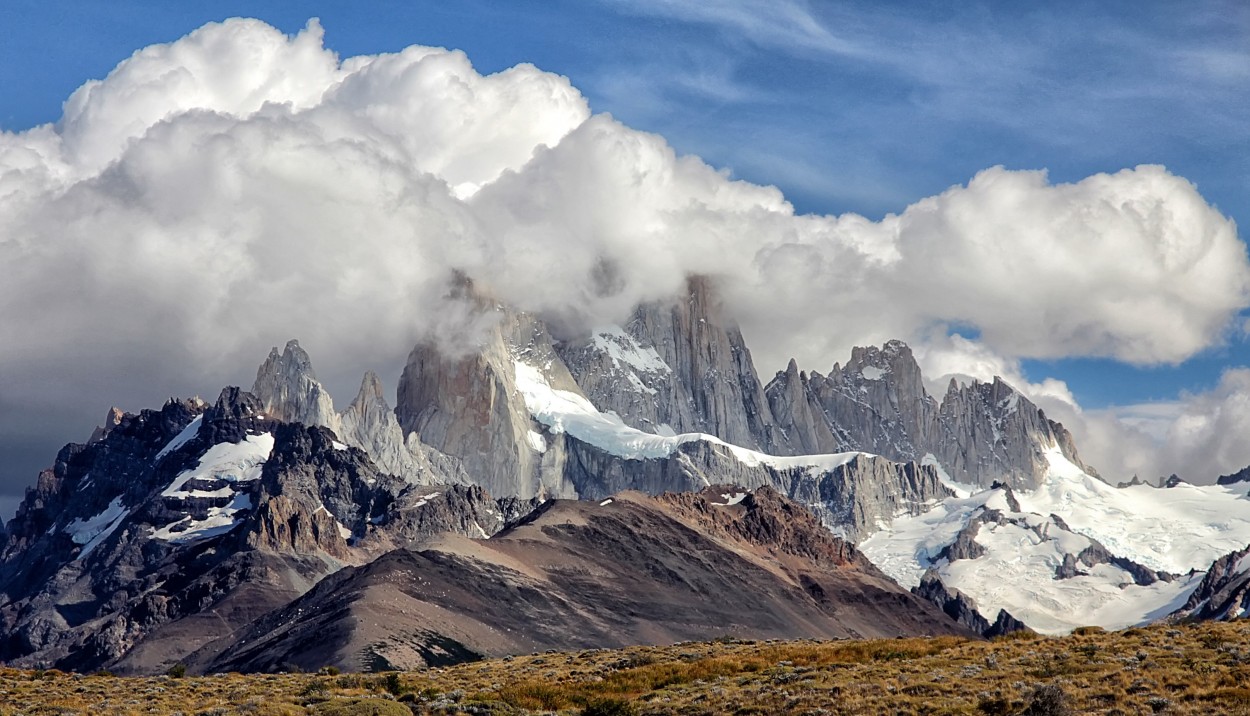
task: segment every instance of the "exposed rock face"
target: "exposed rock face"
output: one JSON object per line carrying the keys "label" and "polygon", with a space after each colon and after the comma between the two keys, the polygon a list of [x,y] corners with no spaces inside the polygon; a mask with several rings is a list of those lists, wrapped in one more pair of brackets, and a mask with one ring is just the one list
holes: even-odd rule
{"label": "exposed rock face", "polygon": [[1250,482],[1250,465],[1231,474],[1217,477],[1217,484],[1222,485],[1229,485],[1241,482]]}
{"label": "exposed rock face", "polygon": [[974,382],[964,387],[952,381],[941,404],[933,443],[926,446],[956,480],[984,486],[1000,481],[1017,488],[1030,489],[1040,486],[1050,466],[1044,450],[1056,445],[1064,457],[1088,473],[1094,472],[1082,463],[1076,452],[1070,433],[1061,425],[1047,419],[1042,411],[1002,380],[996,378],[992,383]]}
{"label": "exposed rock face", "polygon": [[624,330],[600,330],[588,340],[562,345],[559,350],[582,391],[600,410],[617,412],[627,424],[645,430],[667,429],[677,433],[708,433],[736,445],[776,454],[791,454],[791,448],[776,425],[750,355],[737,325],[724,314],[711,281],[700,276],[689,280],[686,295],[673,300],[645,304],[637,308]]}
{"label": "exposed rock face", "polygon": [[1045,452],[1054,446],[1072,463],[1093,474],[1080,460],[1070,434],[1063,426],[1047,419],[1042,411],[999,378],[990,383],[975,382],[962,386],[953,380],[940,404],[926,392],[921,372],[908,346],[898,341],[889,341],[881,348],[856,348],[845,368],[836,364],[828,376],[800,372],[794,362],[770,382],[766,390],[773,414],[792,441],[806,451],[829,452],[861,450],[899,461],[920,461],[931,454],[956,481],[987,487],[997,481],[1029,490],[1040,485],[1050,467]]}
{"label": "exposed rock face", "polygon": [[975,600],[959,591],[950,589],[945,586],[936,570],[929,570],[923,576],[919,586],[912,589],[913,593],[935,605],[948,616],[966,628],[987,638],[991,638],[1019,631],[1032,632],[1026,625],[1012,616],[1005,610],[999,610],[993,623],[989,622],[977,609]]}
{"label": "exposed rock face", "polygon": [[100,439],[87,445],[67,445],[20,506],[0,557],[0,661],[14,665],[144,672],[161,671],[173,662],[192,660],[192,652],[214,653],[211,644],[303,593],[318,580],[347,564],[360,564],[394,548],[447,531],[481,538],[503,527],[502,508],[480,488],[457,486],[433,491],[378,470],[363,451],[340,444],[327,428],[277,421],[252,394],[229,387],[211,407],[199,402],[170,402],[162,410],[122,416]]}
{"label": "exposed rock face", "polygon": [[1192,592],[1184,606],[1171,615],[1170,619],[1201,620],[1231,620],[1244,617],[1250,609],[1250,547],[1223,556],[1213,563],[1196,590]]}
{"label": "exposed rock face", "polygon": [[260,402],[263,410],[277,420],[328,428],[346,444],[364,450],[380,470],[403,477],[414,484],[437,484],[452,481],[459,477],[457,465],[425,449],[419,439],[406,440],[394,413],[385,400],[380,380],[372,371],[366,372],[357,396],[344,412],[336,413],[331,398],[315,375],[310,357],[295,340],[290,340],[280,355],[275,347],[265,362],[259,367],[252,392]]}
{"label": "exposed rock face", "polygon": [[[502,496],[600,499],[621,490],[637,489],[649,493],[700,489],[713,483],[732,482],[753,487],[767,485],[814,506],[828,524],[853,539],[898,514],[915,514],[948,494],[933,470],[865,457],[830,472],[799,465],[779,469],[697,436],[702,433],[784,454],[792,448],[773,422],[739,331],[721,315],[708,282],[695,279],[683,300],[641,306],[626,329],[602,330],[583,342],[557,343],[545,325],[535,317],[510,310],[479,295],[467,283],[456,288],[474,312],[472,323],[489,326],[477,347],[454,353],[432,342],[416,346],[401,377],[397,414],[409,440],[416,438],[460,465],[466,479]],[[517,382],[520,369],[542,376],[555,400],[615,419],[643,431],[640,436],[681,433],[691,438],[672,452],[641,457],[596,447],[566,431],[559,417],[549,426],[535,421]]]}
{"label": "exposed rock face", "polygon": [[272,349],[266,361],[258,368],[252,392],[275,419],[287,422],[336,427],[337,419],[331,398],[316,378],[309,356],[300,346],[297,340],[292,339],[285,346],[283,352],[279,354],[276,347]]}
{"label": "exposed rock face", "polygon": [[876,529],[878,524],[899,515],[923,513],[937,501],[952,494],[942,485],[936,469],[911,463],[897,463],[871,455],[847,455],[840,464],[826,468],[798,464],[790,466],[745,462],[723,445],[703,440],[684,443],[670,456],[646,459],[625,459],[590,446],[566,435],[561,436],[567,457],[566,474],[581,499],[600,499],[624,490],[638,490],[652,494],[667,492],[699,491],[712,484],[731,483],[754,489],[767,486],[808,507],[828,528],[854,542]]}
{"label": "exposed rock face", "polygon": [[522,358],[531,364],[544,366],[549,380],[563,390],[579,390],[555,352],[546,326],[533,317],[478,299],[478,310],[493,320],[476,352],[453,354],[435,343],[421,343],[413,349],[401,377],[396,412],[403,431],[457,461],[467,479],[495,494],[526,498],[551,495],[569,495],[558,466],[545,466],[545,455],[535,450],[530,432],[536,427],[516,386],[516,359]]}
{"label": "exposed rock face", "polygon": [[690,493],[653,497],[628,492],[600,502],[552,501],[487,542],[445,538],[413,550],[394,551],[367,566],[334,574],[293,604],[256,623],[237,645],[212,662],[210,670],[272,670],[333,664],[347,669],[406,668],[546,649],[571,649],[711,638],[724,635],[752,638],[835,637],[967,633],[927,603],[886,579],[847,543],[829,534],[803,509],[764,487],[733,505],[714,499],[729,486],[702,496]]}

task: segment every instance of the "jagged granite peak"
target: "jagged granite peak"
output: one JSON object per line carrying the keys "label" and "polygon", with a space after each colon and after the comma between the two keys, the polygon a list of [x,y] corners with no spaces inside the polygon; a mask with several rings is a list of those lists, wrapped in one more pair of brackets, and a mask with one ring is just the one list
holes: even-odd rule
{"label": "jagged granite peak", "polygon": [[559,451],[548,451],[539,438],[524,399],[517,387],[517,365],[518,361],[542,371],[546,380],[559,389],[580,395],[580,390],[555,351],[551,335],[545,324],[534,316],[483,300],[475,304],[479,324],[487,326],[475,351],[457,351],[434,340],[420,342],[410,354],[399,383],[396,412],[402,431],[457,461],[468,480],[497,495],[527,498],[538,496],[573,496],[561,474],[562,463]]}
{"label": "jagged granite peak", "polygon": [[101,426],[96,427],[87,443],[97,442],[106,436],[108,432],[118,425],[124,417],[125,413],[119,408],[115,406],[110,408]]}
{"label": "jagged granite peak", "polygon": [[264,409],[279,420],[331,427],[335,427],[336,417],[331,398],[317,379],[309,356],[296,339],[289,340],[280,354],[275,346],[258,369],[252,392],[264,404]]}
{"label": "jagged granite peak", "polygon": [[649,432],[707,433],[733,444],[775,454],[791,454],[793,450],[775,424],[747,346],[736,323],[725,312],[712,278],[696,275],[688,279],[685,292],[678,297],[641,304],[623,328],[599,329],[590,337],[561,344],[558,349],[584,394],[601,410],[617,412],[627,424]]}
{"label": "jagged granite peak", "polygon": [[340,413],[336,413],[332,398],[315,376],[310,355],[292,338],[280,354],[275,346],[258,369],[253,391],[268,414],[279,420],[327,427],[346,444],[365,450],[380,469],[418,484],[440,484],[456,478],[456,466],[429,454],[419,439],[406,440],[394,413],[385,400],[380,379],[372,370],[365,372],[357,397]]}
{"label": "jagged granite peak", "polygon": [[778,374],[764,389],[773,416],[786,441],[796,453],[805,454],[834,453],[854,449],[858,441],[843,429],[839,423],[828,414],[811,382],[813,378],[819,381],[824,379],[817,374],[810,378],[806,372],[800,371],[793,357],[789,362],[786,370]]}
{"label": "jagged granite peak", "polygon": [[1033,489],[1041,485],[1051,466],[1046,451],[1056,447],[1064,458],[1087,473],[1096,476],[1096,472],[1081,461],[1070,433],[1060,424],[1048,419],[1043,411],[999,377],[988,383],[977,381],[962,386],[953,380],[941,404],[933,443],[928,447],[955,480],[982,486],[1000,481],[1018,488]]}
{"label": "jagged granite peak", "polygon": [[418,484],[438,484],[450,481],[460,481],[456,466],[437,455],[432,456],[419,439],[406,440],[395,413],[385,399],[381,381],[371,369],[365,373],[358,393],[348,407],[338,414],[338,435],[348,444],[363,449],[381,470],[404,477]]}
{"label": "jagged granite peak", "polygon": [[731,636],[757,638],[902,636],[912,634],[970,634],[925,601],[896,586],[846,543],[826,532],[803,508],[766,489],[731,505],[718,498],[717,491],[649,497],[636,492],[624,492],[599,502],[551,500],[487,541],[447,537],[390,553],[368,565],[336,573],[287,607],[259,621],[207,667],[214,671],[265,671],[318,668],[326,664],[352,670],[412,668],[549,649],[597,648]]}
{"label": "jagged granite peak", "polygon": [[901,341],[889,341],[881,347],[856,347],[845,367],[836,363],[828,376],[802,372],[793,364],[770,381],[766,391],[773,414],[790,439],[808,450],[815,448],[822,452],[861,450],[901,461],[922,461],[931,455],[956,482],[987,487],[998,481],[1029,490],[1040,485],[1050,467],[1046,452],[1056,446],[1063,457],[1090,474],[1097,474],[1080,460],[1070,433],[1003,380],[962,384],[953,379],[940,403],[927,393],[921,371],[909,347]]}

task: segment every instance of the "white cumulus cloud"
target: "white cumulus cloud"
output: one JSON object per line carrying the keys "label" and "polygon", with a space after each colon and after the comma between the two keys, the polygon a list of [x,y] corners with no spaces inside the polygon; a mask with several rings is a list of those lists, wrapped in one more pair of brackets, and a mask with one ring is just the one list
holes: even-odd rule
{"label": "white cumulus cloud", "polygon": [[[673,294],[691,272],[719,277],[729,309],[740,319],[764,374],[791,356],[823,369],[858,345],[900,337],[945,360],[946,372],[972,374],[977,352],[949,337],[952,331],[972,329],[981,347],[1009,370],[1022,358],[1098,355],[1136,363],[1177,362],[1217,342],[1246,301],[1250,267],[1233,223],[1206,202],[1191,183],[1152,165],[1055,185],[1043,172],[993,169],[876,222],[857,216],[797,215],[779,190],[736,179],[591,109],[566,78],[524,65],[484,77],[457,51],[413,46],[399,53],[341,59],[325,46],[317,23],[290,37],[254,19],[206,25],[176,42],[143,49],[71,96],[58,123],[0,136],[0,433],[99,412],[113,402],[133,409],[168,396],[243,382],[269,346],[299,336],[337,392],[367,367],[395,374],[412,342],[424,332],[453,331],[439,302],[450,274],[463,271],[510,303],[552,317],[564,330],[624,317],[637,302]],[[1043,381],[1029,390],[1073,404],[1063,385]]]}

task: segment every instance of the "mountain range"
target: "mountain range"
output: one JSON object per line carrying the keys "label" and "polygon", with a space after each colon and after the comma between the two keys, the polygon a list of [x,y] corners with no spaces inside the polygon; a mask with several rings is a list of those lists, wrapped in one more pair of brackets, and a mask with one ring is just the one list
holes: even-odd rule
{"label": "mountain range", "polygon": [[134,415],[113,410],[86,443],[63,447],[0,535],[0,663],[151,674],[179,662],[197,671],[412,667],[547,649],[574,649],[714,638],[845,638],[926,634],[994,635],[1025,628],[1058,634],[1086,624],[1117,628],[1163,619],[1236,618],[1248,607],[1250,509],[1242,474],[1213,485],[1110,485],[1080,459],[1072,435],[1007,382],[951,381],[940,400],[931,395],[911,350],[899,341],[858,349],[824,374],[791,364],[764,382],[711,277],[691,277],[683,295],[640,305],[623,324],[581,329],[505,306],[459,275],[448,288],[468,315],[460,341],[423,340],[408,355],[392,407],[376,374],[366,373],[355,399],[339,411],[296,340],[268,354],[248,391],[229,386],[212,402],[182,398]]}

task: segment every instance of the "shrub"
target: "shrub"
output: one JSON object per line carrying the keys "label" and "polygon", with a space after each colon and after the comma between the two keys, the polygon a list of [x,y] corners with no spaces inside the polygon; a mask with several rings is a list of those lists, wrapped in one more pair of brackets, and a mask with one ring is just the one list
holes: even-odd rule
{"label": "shrub", "polygon": [[581,716],[633,716],[637,713],[632,703],[624,700],[607,698],[592,701],[580,711]]}
{"label": "shrub", "polygon": [[167,670],[166,674],[173,678],[182,678],[186,675],[187,669],[186,665],[181,663],[176,663]]}
{"label": "shrub", "polygon": [[1048,684],[1037,687],[1032,694],[1031,700],[1027,708],[1021,712],[1021,716],[1071,716],[1072,711],[1068,703],[1067,695],[1058,685]]}

